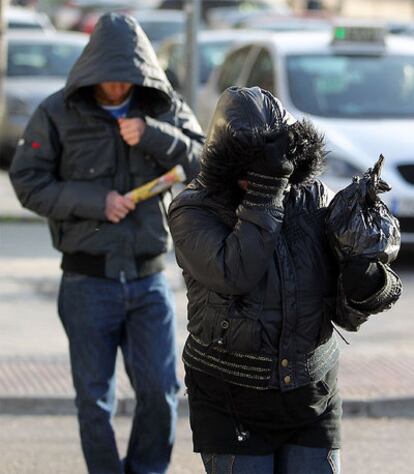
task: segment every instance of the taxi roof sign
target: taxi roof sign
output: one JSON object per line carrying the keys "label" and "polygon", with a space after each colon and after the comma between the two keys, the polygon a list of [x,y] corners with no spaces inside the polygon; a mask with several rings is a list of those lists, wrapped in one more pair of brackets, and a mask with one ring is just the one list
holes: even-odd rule
{"label": "taxi roof sign", "polygon": [[332,42],[337,45],[343,44],[358,43],[377,45],[384,45],[385,43],[386,30],[384,26],[372,25],[351,24],[347,25],[334,25]]}

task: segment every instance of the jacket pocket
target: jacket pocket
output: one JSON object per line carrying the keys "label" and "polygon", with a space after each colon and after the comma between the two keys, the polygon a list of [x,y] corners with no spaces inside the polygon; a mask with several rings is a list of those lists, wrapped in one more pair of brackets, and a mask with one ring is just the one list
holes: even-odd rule
{"label": "jacket pocket", "polygon": [[262,343],[262,324],[260,320],[244,316],[236,310],[232,310],[231,298],[226,295],[219,295],[214,292],[209,292],[207,305],[191,318],[187,327],[190,333],[197,337],[203,344],[207,345],[216,344],[230,352],[239,352],[252,353],[260,351]]}
{"label": "jacket pocket", "polygon": [[261,347],[261,324],[258,320],[243,318],[228,318],[230,319],[225,319],[220,322],[221,327],[227,327],[224,338],[224,344],[229,352],[244,352],[251,353],[258,352]]}
{"label": "jacket pocket", "polygon": [[192,316],[187,325],[187,330],[194,336],[204,345],[210,345],[214,340],[216,323],[219,318],[219,313],[216,308],[207,305],[205,308]]}
{"label": "jacket pocket", "polygon": [[236,309],[232,309],[231,304],[230,307],[225,306],[223,311],[218,313],[214,329],[214,340],[220,339],[223,347],[230,352],[245,352],[250,353],[259,351],[261,347],[262,326],[260,320],[243,315]]}
{"label": "jacket pocket", "polygon": [[60,227],[60,232],[61,238],[59,244],[59,250],[66,253],[83,252],[89,253],[94,255],[104,253],[105,243],[100,233],[100,222],[98,221],[87,219],[75,219],[61,222]]}
{"label": "jacket pocket", "polygon": [[66,179],[83,180],[93,180],[98,178],[111,176],[115,173],[116,165],[116,157],[115,142],[114,138],[110,132],[105,133],[99,128],[95,132],[89,128],[83,129],[76,128],[68,130],[63,153],[61,169],[62,176]]}

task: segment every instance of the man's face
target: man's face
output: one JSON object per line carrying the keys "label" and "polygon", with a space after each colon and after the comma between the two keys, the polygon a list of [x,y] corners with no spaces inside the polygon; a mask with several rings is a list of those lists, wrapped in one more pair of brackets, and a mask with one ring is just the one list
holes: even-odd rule
{"label": "man's face", "polygon": [[128,96],[133,86],[133,83],[121,82],[103,82],[95,86],[95,97],[98,103],[105,105],[118,105],[122,103]]}

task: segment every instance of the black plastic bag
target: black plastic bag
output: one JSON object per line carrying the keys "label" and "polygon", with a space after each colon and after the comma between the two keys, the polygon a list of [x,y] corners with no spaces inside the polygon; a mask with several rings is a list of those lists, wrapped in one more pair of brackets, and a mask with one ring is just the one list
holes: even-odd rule
{"label": "black plastic bag", "polygon": [[379,177],[384,158],[382,154],[373,168],[369,169],[362,177],[354,177],[351,184],[337,193],[329,206],[326,221],[326,230],[330,246],[341,263],[356,257],[364,257],[371,260],[378,260],[384,263],[392,262],[397,256],[400,246],[400,228],[398,220],[393,216],[387,207],[379,198],[378,194],[392,189]]}

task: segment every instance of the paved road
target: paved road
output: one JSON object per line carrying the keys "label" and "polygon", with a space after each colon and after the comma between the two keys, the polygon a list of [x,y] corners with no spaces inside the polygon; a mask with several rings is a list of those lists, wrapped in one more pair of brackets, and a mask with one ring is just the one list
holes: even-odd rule
{"label": "paved road", "polygon": [[[52,249],[47,228],[44,222],[30,223],[0,222],[0,396],[39,394],[62,396],[72,392],[67,365],[67,342],[56,313],[56,297],[59,281],[59,254]],[[414,319],[411,314],[414,303],[414,260],[412,254],[405,254],[396,268],[402,276],[405,287],[403,297],[391,311],[375,316],[356,334],[345,333],[352,345],[342,344],[342,361],[340,381],[345,389],[343,394],[348,399],[414,397]],[[175,292],[177,308],[177,324],[178,346],[181,351],[186,335],[186,299],[181,277],[172,254],[168,257],[167,276]],[[36,372],[44,362],[45,376],[41,381],[46,383],[40,387]],[[55,390],[49,382],[57,383],[59,376],[62,383]],[[24,372],[26,380],[20,380]],[[130,387],[127,383],[119,385]]]}
{"label": "paved road", "polygon": [[[86,474],[79,446],[76,420],[72,417],[14,417],[2,416],[0,420],[0,474]],[[342,474],[412,474],[414,463],[414,450],[410,448],[414,440],[414,420],[400,419],[359,419],[344,420],[342,461],[343,465]],[[177,439],[172,465],[169,474],[201,474],[203,470],[198,456],[192,453],[191,436],[186,417],[181,417],[178,424]],[[124,454],[131,420],[123,416],[115,419],[120,451]]]}

